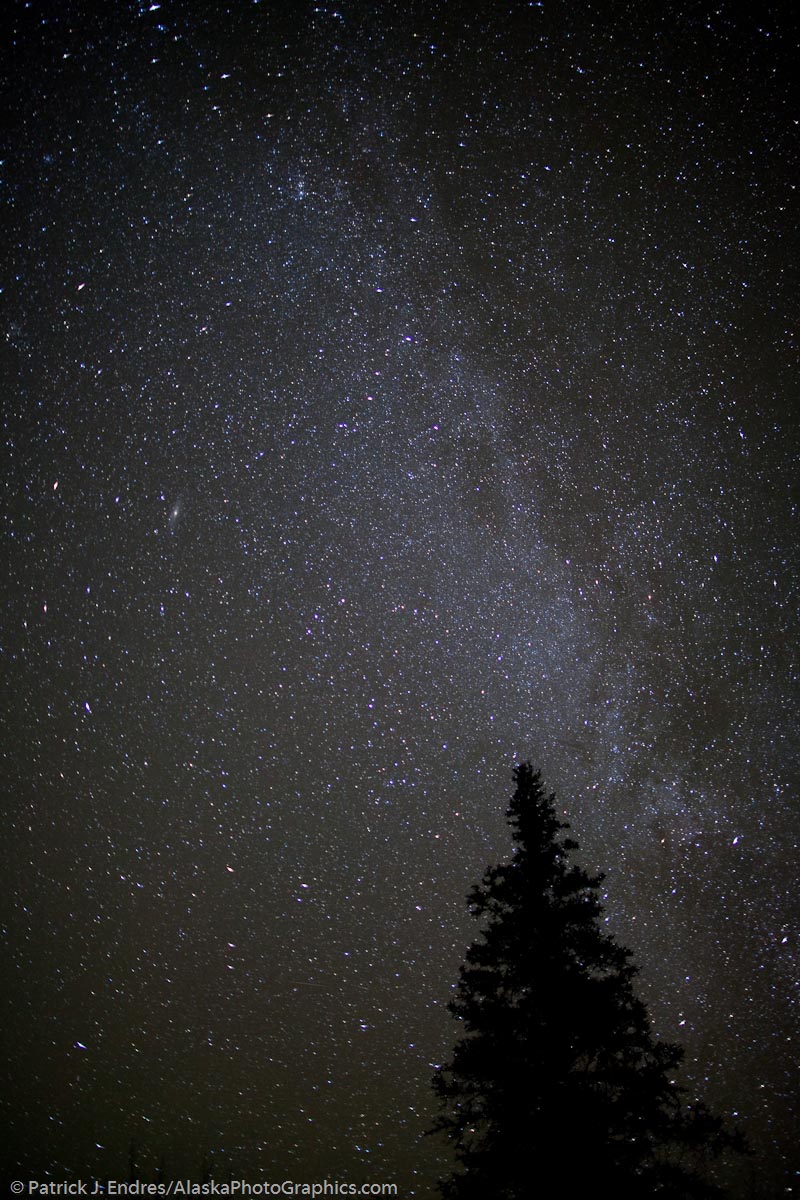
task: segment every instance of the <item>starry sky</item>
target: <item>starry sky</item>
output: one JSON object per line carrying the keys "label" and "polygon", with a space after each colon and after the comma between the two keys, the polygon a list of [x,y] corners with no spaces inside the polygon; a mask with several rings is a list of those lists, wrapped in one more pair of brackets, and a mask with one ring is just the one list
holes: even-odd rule
{"label": "starry sky", "polygon": [[3,270],[4,486],[2,1026],[6,1173],[23,1178],[125,1177],[131,1138],[145,1174],[159,1162],[198,1179],[204,1155],[222,1177],[397,1182],[401,1195],[430,1200],[449,1156],[425,1131],[435,1112],[429,1078],[458,1033],[445,1007],[473,929],[464,896],[486,867],[510,853],[504,813],[518,757],[541,767],[580,843],[582,864],[604,870],[607,925],[634,951],[657,1033],[685,1044],[687,1085],[746,1130],[757,1156],[740,1171],[739,1195],[784,1195],[796,1162],[797,794],[797,193],[796,27],[785,5],[582,3],[368,3],[10,0],[4,40]]}

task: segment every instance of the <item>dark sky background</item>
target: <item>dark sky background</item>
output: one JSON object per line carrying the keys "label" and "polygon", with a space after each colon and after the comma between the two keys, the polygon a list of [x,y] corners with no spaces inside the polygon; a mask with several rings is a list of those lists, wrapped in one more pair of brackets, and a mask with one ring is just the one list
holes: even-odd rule
{"label": "dark sky background", "polygon": [[782,1196],[796,1170],[797,798],[796,508],[798,355],[796,30],[784,5],[594,3],[393,3],[18,2],[5,5],[4,384],[3,901],[4,1170],[21,1178],[125,1177],[131,1137],[146,1173],[159,1161],[198,1179],[204,1154],[244,1179],[396,1181],[402,1195],[428,1200],[449,1158],[424,1132],[434,1113],[430,1076],[459,1033],[445,1007],[473,928],[463,897],[485,868],[510,853],[504,813],[518,756],[541,767],[581,845],[581,863],[606,870],[607,923],[634,952],[658,1034],[685,1044],[689,1089],[741,1123],[757,1153],[740,1171],[739,1195]]}

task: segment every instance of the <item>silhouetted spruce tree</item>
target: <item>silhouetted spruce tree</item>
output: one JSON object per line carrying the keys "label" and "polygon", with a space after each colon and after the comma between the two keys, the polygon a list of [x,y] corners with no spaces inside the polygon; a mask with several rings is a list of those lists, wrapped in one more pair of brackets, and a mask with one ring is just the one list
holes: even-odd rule
{"label": "silhouetted spruce tree", "polygon": [[644,1004],[634,995],[631,956],[600,924],[599,877],[591,877],[568,860],[577,843],[559,836],[568,826],[556,819],[553,796],[546,797],[538,774],[526,763],[515,768],[516,788],[508,812],[515,848],[510,862],[489,869],[468,897],[471,910],[483,923],[482,933],[468,950],[451,1011],[465,1026],[450,1063],[438,1070],[433,1081],[443,1110],[434,1128],[447,1134],[454,1144],[460,1169],[440,1186],[447,1200],[529,1200],[545,1177],[555,1176],[560,1197],[594,1196],[600,1189],[618,1200],[643,1197],[719,1197],[724,1193],[702,1179],[701,1160],[737,1142],[703,1106],[689,1107],[673,1078],[683,1050],[654,1038]]}

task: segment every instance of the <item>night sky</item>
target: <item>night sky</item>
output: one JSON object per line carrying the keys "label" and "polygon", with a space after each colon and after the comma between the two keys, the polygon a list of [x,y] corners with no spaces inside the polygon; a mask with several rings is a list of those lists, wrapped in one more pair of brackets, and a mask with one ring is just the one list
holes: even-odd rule
{"label": "night sky", "polygon": [[4,7],[3,468],[4,507],[2,992],[4,1171],[22,1179],[126,1178],[130,1139],[149,1178],[159,1162],[198,1180],[204,1155],[222,1178],[397,1182],[401,1195],[428,1200],[451,1159],[425,1132],[435,1113],[430,1077],[459,1034],[445,1007],[474,928],[464,898],[485,868],[511,852],[504,812],[520,756],[540,767],[572,824],[586,869],[604,869],[607,924],[634,952],[657,1033],[685,1044],[687,1084],[747,1132],[757,1156],[740,1170],[740,1195],[782,1196],[797,1165],[797,676],[798,116],[791,89],[799,42],[786,5],[592,3],[402,3],[6,2]]}

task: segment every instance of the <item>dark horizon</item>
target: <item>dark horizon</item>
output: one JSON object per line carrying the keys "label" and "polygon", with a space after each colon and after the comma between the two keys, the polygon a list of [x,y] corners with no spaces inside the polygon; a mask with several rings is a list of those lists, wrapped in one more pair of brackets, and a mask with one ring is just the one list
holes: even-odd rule
{"label": "dark horizon", "polygon": [[126,1178],[131,1138],[149,1175],[159,1164],[195,1179],[205,1156],[223,1153],[240,1178],[397,1182],[400,1195],[430,1200],[449,1159],[425,1132],[436,1110],[429,1079],[457,1034],[445,1008],[473,930],[463,897],[488,864],[505,858],[512,763],[533,760],[569,818],[587,870],[604,870],[608,926],[633,952],[657,1034],[686,1047],[686,1083],[742,1127],[756,1151],[733,1198],[783,1195],[797,1169],[793,994],[796,985],[797,631],[797,114],[791,104],[798,33],[785,5],[744,13],[734,6],[509,3],[476,15],[451,4],[118,3],[32,2],[8,4],[4,72],[8,133],[4,167],[5,589],[3,978],[5,1169],[12,1179]]}

